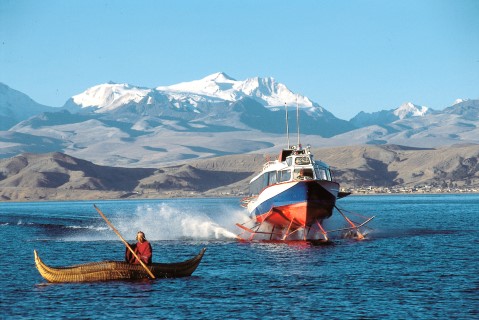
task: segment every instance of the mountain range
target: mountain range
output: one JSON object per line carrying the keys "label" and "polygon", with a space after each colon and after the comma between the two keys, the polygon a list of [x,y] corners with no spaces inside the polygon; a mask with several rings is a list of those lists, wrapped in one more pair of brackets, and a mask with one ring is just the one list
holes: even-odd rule
{"label": "mountain range", "polygon": [[56,108],[50,107],[37,103],[25,94],[13,89],[0,82],[0,130],[7,130],[18,123],[33,116],[38,115],[44,112],[52,112],[56,111]]}
{"label": "mountain range", "polygon": [[[268,157],[275,157],[276,154],[263,155],[255,154],[238,154],[205,159],[194,159],[185,164],[152,168],[129,168],[102,166],[57,152],[42,154],[27,153],[7,159],[0,159],[0,201],[98,199],[153,198],[204,196],[241,196],[247,194],[249,180],[259,171]],[[378,188],[420,188],[428,190],[450,190],[456,188],[479,190],[479,145],[459,145],[436,148],[415,148],[392,145],[362,145],[311,149],[315,157],[332,165],[334,179],[341,183],[341,188],[367,188],[371,186]]]}
{"label": "mountain range", "polygon": [[132,167],[157,167],[161,165],[184,163],[189,160],[236,154],[255,153],[274,153],[286,144],[286,113],[289,119],[288,127],[292,143],[297,141],[296,113],[298,109],[301,143],[318,147],[354,145],[373,145],[394,144],[415,147],[430,147],[466,143],[479,144],[479,100],[460,100],[440,111],[431,109],[408,102],[396,108],[370,113],[361,112],[348,121],[337,118],[333,113],[307,97],[293,92],[272,78],[250,78],[240,82],[221,72],[198,80],[153,88],[146,88],[125,84],[107,83],[94,86],[68,99],[62,108],[54,108],[38,104],[25,94],[0,83],[0,158],[12,157],[25,152],[41,153],[60,152],[102,165]]}

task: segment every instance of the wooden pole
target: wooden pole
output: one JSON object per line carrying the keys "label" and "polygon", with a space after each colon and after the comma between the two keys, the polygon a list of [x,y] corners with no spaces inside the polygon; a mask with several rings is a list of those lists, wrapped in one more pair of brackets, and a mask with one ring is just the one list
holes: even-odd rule
{"label": "wooden pole", "polygon": [[130,246],[128,243],[121,235],[118,231],[111,223],[97,206],[94,203],[94,207],[101,216],[110,227],[118,236],[125,245],[139,262],[142,266],[145,269],[152,279],[155,279],[155,276],[153,274],[144,263],[138,256]]}

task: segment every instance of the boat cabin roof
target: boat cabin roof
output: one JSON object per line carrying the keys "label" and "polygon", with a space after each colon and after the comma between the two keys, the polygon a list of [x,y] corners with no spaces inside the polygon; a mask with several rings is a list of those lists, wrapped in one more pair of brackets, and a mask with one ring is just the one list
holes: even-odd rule
{"label": "boat cabin roof", "polygon": [[283,170],[289,168],[293,169],[296,168],[311,168],[314,166],[319,166],[329,170],[329,165],[321,161],[315,160],[314,161],[313,156],[310,152],[309,149],[293,148],[291,149],[283,149],[280,153],[278,159],[273,161],[269,161],[264,164],[263,169],[258,175],[254,177],[251,181],[253,181],[266,172],[276,171]]}

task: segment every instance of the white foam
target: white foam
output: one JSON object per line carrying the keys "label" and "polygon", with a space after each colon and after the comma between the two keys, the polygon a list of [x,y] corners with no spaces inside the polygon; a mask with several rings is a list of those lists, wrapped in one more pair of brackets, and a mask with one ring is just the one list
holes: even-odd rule
{"label": "white foam", "polygon": [[209,215],[208,213],[195,210],[195,208],[177,208],[164,203],[155,206],[149,205],[144,205],[138,206],[135,213],[131,216],[123,217],[119,223],[119,230],[122,229],[127,237],[134,239],[136,232],[140,230],[144,232],[149,240],[168,240],[189,239],[202,240],[233,239],[237,235],[227,229],[226,225],[221,225],[219,220],[230,220],[235,218],[235,214],[231,216],[229,212],[222,212],[218,213],[214,216]]}
{"label": "white foam", "polygon": [[[140,230],[144,232],[148,240],[152,241],[163,240],[226,240],[235,239],[237,230],[235,223],[243,221],[247,215],[246,210],[239,208],[229,206],[215,209],[215,213],[208,209],[199,209],[193,206],[189,207],[181,207],[173,206],[167,203],[163,203],[155,205],[149,204],[138,205],[135,212],[118,214],[114,215],[112,211],[108,218],[125,239],[130,242],[135,240],[136,233]],[[87,227],[88,231],[93,231],[96,233],[85,235],[73,234],[64,241],[85,241],[114,240],[118,239],[116,235],[106,226],[93,226]],[[71,229],[77,229],[76,225],[71,227]]]}
{"label": "white foam", "polygon": [[79,229],[94,230],[101,231],[110,229],[106,226],[93,226],[95,225],[87,226],[79,226],[73,225],[75,226],[68,226],[65,228],[74,229]]}

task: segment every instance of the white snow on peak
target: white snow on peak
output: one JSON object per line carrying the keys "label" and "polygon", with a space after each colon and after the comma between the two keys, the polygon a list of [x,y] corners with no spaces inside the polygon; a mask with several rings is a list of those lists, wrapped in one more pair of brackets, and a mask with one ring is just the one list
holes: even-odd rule
{"label": "white snow on peak", "polygon": [[427,107],[423,106],[417,106],[410,102],[408,102],[403,104],[395,110],[394,111],[393,113],[401,119],[403,119],[409,117],[414,117],[423,116],[427,113],[428,109]]}
{"label": "white snow on peak", "polygon": [[223,72],[219,72],[212,74],[202,79],[206,81],[227,82],[232,81],[236,81],[235,79],[229,76]]}
{"label": "white snow on peak", "polygon": [[126,104],[132,101],[138,103],[147,95],[151,92],[151,89],[145,89],[129,85],[130,84],[122,84],[108,83],[106,84],[101,84],[90,88],[80,94],[73,96],[72,98],[75,103],[83,108],[91,107],[95,107],[99,109],[98,112],[103,112],[110,111],[118,107]]}
{"label": "white snow on peak", "polygon": [[194,94],[216,98],[228,101],[236,101],[244,97],[250,97],[258,101],[267,107],[273,107],[284,106],[284,104],[296,106],[296,102],[301,107],[314,108],[313,102],[306,97],[292,92],[283,84],[276,82],[274,78],[269,77],[265,78],[256,77],[247,79],[243,81],[236,80],[221,72],[217,72],[202,79],[188,82],[184,82],[169,86],[161,86],[156,88],[157,90],[171,93]]}
{"label": "white snow on peak", "polygon": [[468,99],[456,99],[453,104],[454,105],[464,102],[470,100]]}
{"label": "white snow on peak", "polygon": [[264,78],[255,77],[247,79],[238,87],[240,91],[249,96],[255,97],[264,102],[267,106],[272,107],[288,105],[289,106],[296,106],[296,104],[301,107],[305,107],[309,108],[313,107],[313,102],[306,97],[299,94],[295,94],[284,85],[284,84],[276,82],[275,79],[270,77]]}
{"label": "white snow on peak", "polygon": [[222,72],[217,72],[201,79],[188,82],[184,82],[168,86],[160,86],[154,89],[141,88],[125,84],[106,83],[95,86],[88,89],[84,92],[72,97],[74,103],[83,108],[92,107],[96,108],[95,112],[102,113],[114,110],[129,103],[140,103],[153,104],[155,93],[165,96],[172,104],[180,108],[184,105],[195,108],[203,104],[234,102],[246,97],[253,99],[271,110],[278,110],[285,105],[302,108],[309,114],[322,114],[324,109],[303,95],[294,93],[283,84],[270,77],[265,78],[257,77],[249,78],[243,81],[239,81]]}
{"label": "white snow on peak", "polygon": [[210,96],[224,100],[233,101],[237,99],[235,91],[231,89],[237,81],[220,72],[208,76],[202,79],[188,82],[184,82],[169,86],[161,86],[156,88],[156,90],[168,92],[188,94],[195,94],[199,95]]}

